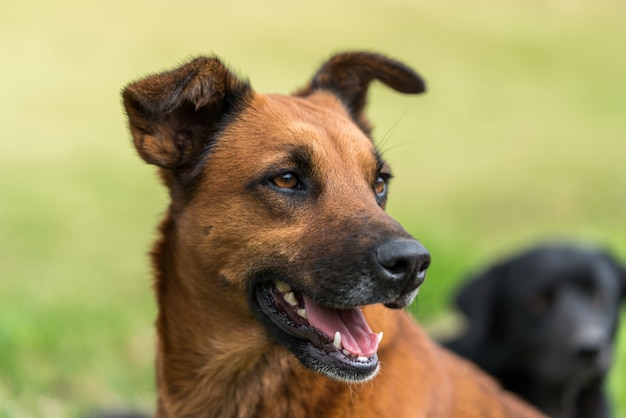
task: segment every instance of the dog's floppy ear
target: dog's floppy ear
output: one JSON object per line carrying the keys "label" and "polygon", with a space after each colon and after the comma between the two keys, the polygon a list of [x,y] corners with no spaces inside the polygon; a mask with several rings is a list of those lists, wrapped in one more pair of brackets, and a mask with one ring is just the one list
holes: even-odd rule
{"label": "dog's floppy ear", "polygon": [[127,86],[122,94],[134,143],[140,155],[147,162],[170,170],[192,165],[206,147],[209,140],[219,127],[219,122],[229,114],[237,110],[253,92],[248,83],[237,79],[217,58],[200,57],[176,69],[147,77]]}
{"label": "dog's floppy ear", "polygon": [[334,56],[324,63],[307,86],[294,94],[298,96],[305,97],[317,90],[328,90],[334,93],[346,107],[357,125],[369,136],[372,128],[364,115],[363,110],[366,104],[367,93],[371,81],[378,80],[400,93],[415,94],[424,92],[426,88],[423,79],[412,69],[399,62],[379,54],[367,52],[346,52]]}
{"label": "dog's floppy ear", "polygon": [[626,302],[626,265],[619,263],[617,263],[618,271],[620,278],[622,289],[622,294],[621,292],[622,300]]}
{"label": "dog's floppy ear", "polygon": [[620,297],[622,301],[626,301],[626,265],[621,262],[614,253],[607,249],[602,249],[598,254],[606,260],[607,260],[611,267],[617,275],[618,284],[620,287]]}
{"label": "dog's floppy ear", "polygon": [[608,258],[610,262],[614,267],[618,276],[618,280],[621,290],[620,296],[622,301],[626,303],[626,265],[618,259],[615,255],[610,253],[608,251],[604,253]]}
{"label": "dog's floppy ear", "polygon": [[466,335],[462,339],[463,350],[471,350],[482,345],[489,336],[494,324],[493,320],[494,312],[497,302],[498,284],[500,276],[505,273],[506,268],[504,264],[498,264],[490,269],[471,278],[457,294],[455,301],[457,308],[467,317],[469,324],[469,328]]}

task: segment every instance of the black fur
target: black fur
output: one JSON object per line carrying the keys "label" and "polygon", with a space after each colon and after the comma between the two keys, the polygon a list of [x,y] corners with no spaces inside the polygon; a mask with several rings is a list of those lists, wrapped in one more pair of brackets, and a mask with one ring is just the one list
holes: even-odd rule
{"label": "black fur", "polygon": [[565,245],[544,245],[496,264],[467,283],[457,295],[456,304],[469,321],[469,328],[466,334],[444,344],[457,353],[471,360],[498,379],[504,387],[518,394],[554,418],[597,418],[610,416],[603,387],[605,378],[611,363],[613,342],[618,322],[619,308],[626,295],[626,270],[607,252]]}

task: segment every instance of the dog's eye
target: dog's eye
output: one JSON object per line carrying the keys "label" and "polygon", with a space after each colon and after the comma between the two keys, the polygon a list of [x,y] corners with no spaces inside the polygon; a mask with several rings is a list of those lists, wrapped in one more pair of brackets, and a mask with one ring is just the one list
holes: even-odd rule
{"label": "dog's eye", "polygon": [[545,311],[550,308],[554,301],[555,295],[553,290],[549,289],[539,292],[535,293],[529,300],[529,308],[534,314],[539,314]]}
{"label": "dog's eye", "polygon": [[384,177],[380,176],[379,175],[376,179],[374,186],[374,190],[376,194],[378,197],[382,197],[385,195],[387,188],[387,181]]}
{"label": "dog's eye", "polygon": [[596,289],[596,290],[592,292],[592,303],[596,305],[597,306],[603,306],[606,302],[607,300],[605,292],[599,289]]}
{"label": "dog's eye", "polygon": [[271,181],[275,186],[282,189],[299,190],[303,190],[304,188],[303,184],[300,181],[297,175],[293,172],[286,172],[272,178]]}

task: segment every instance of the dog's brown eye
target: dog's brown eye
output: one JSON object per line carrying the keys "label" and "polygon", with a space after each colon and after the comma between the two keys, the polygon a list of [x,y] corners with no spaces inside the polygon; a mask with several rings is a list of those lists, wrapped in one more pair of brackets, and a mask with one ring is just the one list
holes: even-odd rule
{"label": "dog's brown eye", "polygon": [[377,195],[378,196],[382,196],[385,194],[387,187],[387,182],[382,176],[378,176],[376,180],[374,186],[374,190]]}
{"label": "dog's brown eye", "polygon": [[291,172],[287,172],[272,178],[273,184],[280,188],[285,189],[298,189],[302,188],[299,180],[295,173]]}

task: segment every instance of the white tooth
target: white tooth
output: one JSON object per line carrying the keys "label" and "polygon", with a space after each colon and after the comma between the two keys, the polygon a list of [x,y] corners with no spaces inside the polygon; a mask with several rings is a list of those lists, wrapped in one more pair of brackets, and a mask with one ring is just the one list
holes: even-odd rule
{"label": "white tooth", "polygon": [[280,281],[275,281],[275,286],[277,289],[279,291],[283,293],[290,292],[291,290],[291,289],[290,285],[284,282]]}
{"label": "white tooth", "polygon": [[341,339],[341,335],[339,331],[336,331],[335,335],[334,336],[333,344],[336,348],[341,349],[342,349]]}
{"label": "white tooth", "polygon": [[298,305],[298,301],[295,296],[293,292],[289,292],[283,295],[284,299],[284,300],[288,302],[291,306],[295,306]]}
{"label": "white tooth", "polygon": [[380,345],[380,343],[382,340],[383,336],[383,332],[382,331],[377,334],[377,341]]}
{"label": "white tooth", "polygon": [[298,311],[296,311],[298,315],[305,319],[307,319],[307,316],[306,309],[302,308],[298,309],[296,310]]}
{"label": "white tooth", "polygon": [[358,355],[357,360],[362,361],[363,361],[363,362],[368,360],[368,358],[363,356],[359,356]]}
{"label": "white tooth", "polygon": [[351,353],[345,349],[342,350],[342,351],[344,355],[349,356],[351,355]]}

